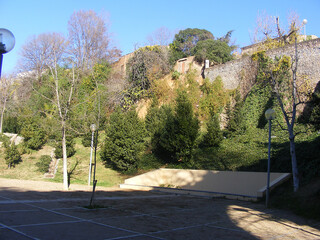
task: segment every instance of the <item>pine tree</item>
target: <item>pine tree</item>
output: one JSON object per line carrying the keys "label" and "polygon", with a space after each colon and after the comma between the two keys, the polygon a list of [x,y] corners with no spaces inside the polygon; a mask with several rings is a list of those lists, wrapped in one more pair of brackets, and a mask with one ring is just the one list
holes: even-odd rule
{"label": "pine tree", "polygon": [[106,130],[106,134],[107,136],[102,149],[101,154],[101,159],[105,161],[106,165],[122,172],[133,171],[137,168],[137,164],[139,159],[139,155],[143,149],[144,145],[144,139],[146,135],[144,124],[138,117],[135,111],[133,110],[126,112],[122,112],[119,108],[110,116],[110,120]]}
{"label": "pine tree", "polygon": [[6,144],[5,157],[6,163],[8,166],[8,168],[14,167],[14,166],[22,161],[21,159],[21,155],[19,151],[18,150],[17,146],[13,143],[9,144]]}
{"label": "pine tree", "polygon": [[220,128],[219,117],[216,113],[215,115],[211,116],[207,124],[207,132],[204,136],[203,143],[204,146],[209,147],[214,147],[219,146],[223,138],[222,132]]}
{"label": "pine tree", "polygon": [[164,152],[166,156],[170,159],[174,161],[186,161],[190,160],[195,143],[199,130],[199,121],[194,115],[191,103],[187,96],[187,92],[180,92],[177,98],[176,103],[175,115],[168,116],[163,132],[159,134],[158,152]]}

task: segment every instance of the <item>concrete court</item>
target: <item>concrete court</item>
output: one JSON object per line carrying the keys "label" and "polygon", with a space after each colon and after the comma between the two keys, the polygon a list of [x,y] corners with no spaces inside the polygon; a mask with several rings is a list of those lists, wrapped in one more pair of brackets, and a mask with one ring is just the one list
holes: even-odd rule
{"label": "concrete court", "polygon": [[252,203],[243,201],[162,193],[142,191],[133,191],[114,188],[97,188],[95,204],[105,207],[92,210],[83,207],[89,204],[91,194],[85,186],[75,186],[68,192],[58,190],[62,184],[26,181],[15,182],[11,180],[0,179],[0,239],[99,239],[184,239],[316,239],[320,239],[320,222],[303,219],[283,210],[271,209],[265,209],[264,204]]}

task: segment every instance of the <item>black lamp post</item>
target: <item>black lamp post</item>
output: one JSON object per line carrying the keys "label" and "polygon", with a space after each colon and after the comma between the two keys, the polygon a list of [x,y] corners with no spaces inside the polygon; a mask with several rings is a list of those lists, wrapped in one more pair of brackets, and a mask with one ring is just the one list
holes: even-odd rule
{"label": "black lamp post", "polygon": [[3,54],[7,53],[13,49],[15,44],[15,40],[14,36],[9,30],[2,28],[0,28],[0,79],[1,77],[2,64],[3,58]]}
{"label": "black lamp post", "polygon": [[267,180],[266,197],[266,206],[268,209],[269,201],[269,193],[270,175],[270,159],[271,141],[271,120],[275,119],[275,111],[273,109],[269,109],[265,111],[265,116],[269,123],[269,132],[268,155],[268,159],[267,176]]}

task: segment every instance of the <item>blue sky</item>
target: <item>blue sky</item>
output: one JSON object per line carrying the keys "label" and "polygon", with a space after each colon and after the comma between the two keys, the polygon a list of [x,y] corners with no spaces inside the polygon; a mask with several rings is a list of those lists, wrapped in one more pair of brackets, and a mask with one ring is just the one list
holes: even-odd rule
{"label": "blue sky", "polygon": [[125,54],[132,52],[136,43],[142,45],[147,41],[148,35],[163,26],[173,31],[189,28],[196,28],[205,29],[212,32],[214,36],[220,37],[230,30],[234,30],[232,37],[236,44],[242,47],[251,44],[250,32],[255,28],[258,11],[266,11],[268,15],[279,16],[282,23],[287,23],[287,17],[291,10],[297,12],[301,20],[305,18],[309,21],[306,27],[307,34],[312,34],[320,36],[320,0],[279,0],[255,1],[244,0],[240,1],[224,0],[202,0],[198,1],[180,0],[86,0],[0,0],[0,28],[7,28],[16,36],[16,43],[15,48],[4,56],[2,72],[7,73],[13,72],[16,68],[15,66],[18,60],[21,47],[31,36],[51,32],[59,32],[67,35],[68,20],[74,11],[91,9],[98,13],[105,12],[109,13],[110,31],[117,46]]}

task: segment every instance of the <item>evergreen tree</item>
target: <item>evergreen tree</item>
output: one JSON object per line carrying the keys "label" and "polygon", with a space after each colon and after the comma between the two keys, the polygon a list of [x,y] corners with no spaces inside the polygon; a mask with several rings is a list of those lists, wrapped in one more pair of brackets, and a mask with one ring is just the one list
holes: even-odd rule
{"label": "evergreen tree", "polygon": [[45,144],[46,140],[46,136],[45,132],[37,123],[32,121],[33,120],[27,120],[24,124],[21,131],[21,134],[24,138],[25,145],[29,148],[34,150],[38,150],[39,149]]}
{"label": "evergreen tree", "polygon": [[155,106],[151,106],[148,110],[148,112],[145,119],[145,125],[149,136],[153,137],[153,135],[157,132],[162,131],[163,128],[165,124],[169,114],[172,114],[172,108],[168,105],[163,105],[160,107],[159,108],[156,104]]}
{"label": "evergreen tree", "polygon": [[199,123],[198,119],[194,116],[191,102],[188,98],[186,92],[180,92],[177,98],[176,103],[176,108],[174,114],[168,116],[167,120],[162,133],[158,133],[153,137],[158,138],[158,144],[154,144],[155,149],[158,153],[162,153],[164,157],[174,161],[186,161],[190,160],[195,143],[199,130]]}
{"label": "evergreen tree", "polygon": [[215,64],[219,64],[224,63],[233,59],[232,55],[231,53],[233,49],[226,42],[218,40],[208,39],[207,40],[199,41],[195,47],[193,48],[192,52],[195,57],[195,60],[200,63],[202,63],[207,59],[214,63]]}
{"label": "evergreen tree", "polygon": [[8,166],[8,168],[14,167],[14,166],[22,161],[20,152],[18,151],[17,147],[14,143],[10,144],[7,143],[5,147],[6,147],[5,152],[5,157],[6,163]]}
{"label": "evergreen tree", "polygon": [[101,159],[107,164],[105,165],[111,167],[114,169],[123,172],[136,170],[140,154],[143,149],[144,145],[144,140],[146,133],[144,125],[142,121],[138,118],[137,113],[133,110],[126,112],[122,112],[119,108],[110,116],[110,120],[106,130],[106,137],[101,153]]}
{"label": "evergreen tree", "polygon": [[[67,138],[66,136],[66,141],[67,157],[69,157],[73,156],[76,152],[75,148],[74,147],[75,144],[72,138],[73,137],[68,136]],[[58,137],[55,148],[55,157],[58,158],[63,158],[63,153],[62,140],[61,142],[62,136]]]}
{"label": "evergreen tree", "polygon": [[203,144],[204,146],[209,147],[214,147],[219,146],[223,138],[222,132],[220,128],[219,117],[216,113],[215,115],[211,116],[207,124],[207,131],[205,135],[204,134]]}
{"label": "evergreen tree", "polygon": [[52,160],[52,158],[48,155],[42,155],[39,160],[36,164],[37,168],[38,166],[38,171],[42,173],[44,173],[48,172],[50,164]]}

